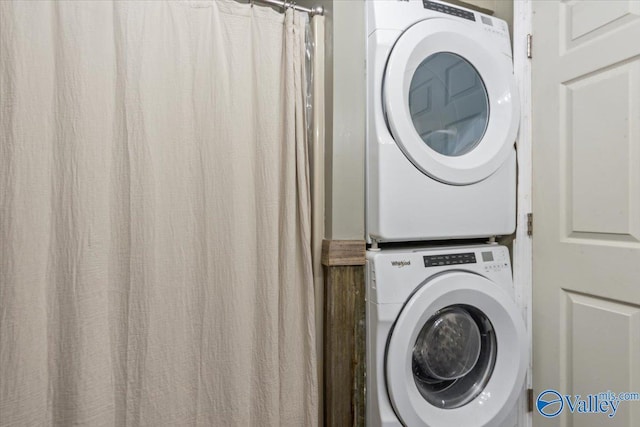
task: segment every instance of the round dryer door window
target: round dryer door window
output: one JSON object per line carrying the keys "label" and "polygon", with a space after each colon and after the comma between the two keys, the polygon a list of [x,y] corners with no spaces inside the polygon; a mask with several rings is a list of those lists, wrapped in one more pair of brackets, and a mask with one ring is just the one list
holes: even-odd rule
{"label": "round dryer door window", "polygon": [[393,327],[388,341],[385,362],[385,377],[388,394],[395,412],[404,425],[436,427],[462,426],[493,427],[502,425],[515,405],[523,389],[528,357],[527,335],[521,315],[511,295],[491,280],[471,272],[453,271],[426,280],[404,305]]}
{"label": "round dryer door window", "polygon": [[388,125],[395,142],[405,155],[418,169],[432,178],[452,185],[468,185],[484,180],[496,171],[506,160],[513,148],[519,124],[519,103],[511,58],[500,50],[500,41],[495,34],[488,35],[480,24],[473,22],[467,23],[445,18],[434,18],[419,22],[405,31],[392,48],[386,67],[383,88],[383,105]]}
{"label": "round dryer door window", "polygon": [[489,120],[489,103],[487,91],[480,75],[474,67],[462,57],[448,52],[438,52],[425,59],[416,69],[409,88],[409,109],[414,127],[424,142],[437,153],[448,156],[461,156],[475,148],[484,136]]}

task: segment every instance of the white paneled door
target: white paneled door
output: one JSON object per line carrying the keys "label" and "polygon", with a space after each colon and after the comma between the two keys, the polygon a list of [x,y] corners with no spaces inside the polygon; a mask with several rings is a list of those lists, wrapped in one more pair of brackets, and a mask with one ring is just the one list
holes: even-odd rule
{"label": "white paneled door", "polygon": [[[532,79],[533,107],[533,316],[534,426],[615,427],[640,426],[640,401],[616,401],[603,393],[597,399],[588,395],[603,392],[640,392],[640,1],[534,1]],[[539,397],[540,393],[547,389],[556,390]]]}

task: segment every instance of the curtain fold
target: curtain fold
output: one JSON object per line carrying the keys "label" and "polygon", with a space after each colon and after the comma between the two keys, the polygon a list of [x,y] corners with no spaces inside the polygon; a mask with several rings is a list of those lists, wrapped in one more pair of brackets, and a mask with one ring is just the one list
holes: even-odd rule
{"label": "curtain fold", "polygon": [[308,156],[304,116],[304,36],[307,16],[290,10],[284,15],[267,8],[224,0],[186,1],[0,1],[0,426],[84,425],[99,426],[315,426],[318,412]]}

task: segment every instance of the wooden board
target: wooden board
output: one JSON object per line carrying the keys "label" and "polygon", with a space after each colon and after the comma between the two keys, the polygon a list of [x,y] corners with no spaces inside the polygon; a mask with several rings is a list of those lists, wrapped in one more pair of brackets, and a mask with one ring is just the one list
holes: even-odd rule
{"label": "wooden board", "polygon": [[324,425],[332,427],[365,426],[365,368],[366,364],[365,341],[365,242],[352,240],[342,241],[334,241],[324,240],[322,261],[325,268],[324,299],[325,303],[324,312]]}
{"label": "wooden board", "polygon": [[325,425],[333,427],[364,426],[365,414],[365,319],[365,299],[364,266],[340,266],[326,268],[325,297],[324,371],[325,375],[324,381]]}
{"label": "wooden board", "polygon": [[365,265],[365,257],[366,245],[364,240],[323,240],[322,257],[322,264],[326,266],[340,266]]}

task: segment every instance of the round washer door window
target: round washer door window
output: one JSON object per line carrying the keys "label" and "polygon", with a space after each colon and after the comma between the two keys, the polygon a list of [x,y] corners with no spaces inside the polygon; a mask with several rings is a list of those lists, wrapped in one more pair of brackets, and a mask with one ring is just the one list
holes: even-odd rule
{"label": "round washer door window", "polygon": [[528,343],[526,330],[520,312],[511,295],[498,285],[485,277],[466,271],[451,271],[425,280],[404,305],[394,324],[387,345],[385,357],[385,382],[392,407],[403,425],[435,427],[466,426],[491,427],[502,424],[511,412],[523,389],[528,357]]}
{"label": "round washer door window", "polygon": [[435,313],[425,324],[418,335],[413,349],[412,360],[412,369],[416,386],[424,399],[432,405],[446,409],[458,408],[466,404],[478,396],[485,387],[495,366],[497,350],[495,333],[492,324],[486,315],[475,307],[464,305],[453,305],[444,308]]}
{"label": "round washer door window", "polygon": [[431,149],[445,156],[461,156],[473,150],[483,138],[489,121],[489,100],[486,88],[479,73],[470,63],[460,56],[449,52],[438,52],[428,57],[419,65],[414,74],[409,88],[409,109],[413,124],[421,138]]}

